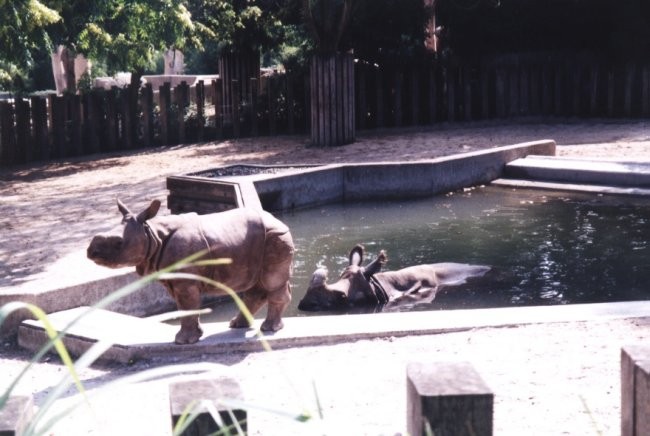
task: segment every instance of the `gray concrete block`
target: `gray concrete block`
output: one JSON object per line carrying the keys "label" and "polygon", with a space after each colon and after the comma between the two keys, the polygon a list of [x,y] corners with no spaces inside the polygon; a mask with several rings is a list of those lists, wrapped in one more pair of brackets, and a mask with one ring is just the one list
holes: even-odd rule
{"label": "gray concrete block", "polygon": [[444,362],[422,363],[417,362],[408,364],[407,369],[407,433],[414,436],[433,433],[437,436],[491,436],[493,432],[493,409],[494,395],[471,364],[466,362]]}
{"label": "gray concrete block", "polygon": [[34,413],[34,404],[32,396],[12,396],[7,401],[4,407],[0,409],[0,436],[7,436],[22,435]]}
{"label": "gray concrete block", "polygon": [[[174,428],[181,418],[191,410],[197,412],[198,416],[181,434],[185,436],[200,436],[222,431],[220,434],[238,434],[237,425],[245,433],[247,429],[247,413],[244,409],[228,406],[227,400],[240,402],[244,399],[237,381],[229,377],[220,377],[216,378],[183,381],[170,384],[169,390],[170,400],[170,411]],[[221,426],[210,413],[209,408],[221,418]]]}
{"label": "gray concrete block", "polygon": [[644,345],[633,345],[623,347],[621,353],[621,436],[645,436],[650,435],[650,346]]}

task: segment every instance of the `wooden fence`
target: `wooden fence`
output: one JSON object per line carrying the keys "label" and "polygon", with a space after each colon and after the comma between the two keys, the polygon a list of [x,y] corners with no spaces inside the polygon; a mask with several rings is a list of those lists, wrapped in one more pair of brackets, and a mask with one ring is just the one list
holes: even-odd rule
{"label": "wooden fence", "polygon": [[[247,99],[224,110],[223,89],[219,80],[190,87],[184,83],[172,89],[168,83],[155,90],[145,85],[137,92],[131,88],[89,91],[81,95],[37,96],[0,101],[0,165],[8,165],[88,154],[249,136],[306,133],[310,131],[310,97],[308,76],[274,75],[261,81],[253,78]],[[650,62],[611,62],[593,57],[512,55],[461,62],[427,62],[376,66],[359,62],[355,63],[355,123],[357,129],[428,125],[444,122],[514,118],[524,116],[555,117],[650,117]],[[233,89],[232,95],[240,95],[238,81],[234,80],[229,84]]]}

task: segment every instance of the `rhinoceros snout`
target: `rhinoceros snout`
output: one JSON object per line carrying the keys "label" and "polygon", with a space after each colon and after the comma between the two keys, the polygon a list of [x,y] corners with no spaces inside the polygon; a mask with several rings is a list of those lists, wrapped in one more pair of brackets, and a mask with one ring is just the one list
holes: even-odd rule
{"label": "rhinoceros snout", "polygon": [[87,250],[87,257],[95,262],[103,265],[105,264],[109,264],[111,260],[115,260],[121,251],[123,242],[121,238],[112,236],[106,237],[107,236],[98,235],[93,238]]}

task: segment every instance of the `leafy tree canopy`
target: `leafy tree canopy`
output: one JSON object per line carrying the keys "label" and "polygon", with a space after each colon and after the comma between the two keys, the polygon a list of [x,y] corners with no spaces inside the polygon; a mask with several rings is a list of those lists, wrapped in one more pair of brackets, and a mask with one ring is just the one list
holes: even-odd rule
{"label": "leafy tree canopy", "polygon": [[15,82],[24,76],[28,70],[32,68],[34,63],[34,52],[43,47],[51,47],[51,42],[47,30],[48,26],[61,20],[60,14],[37,0],[0,0],[0,88],[4,89],[21,88],[20,84]]}

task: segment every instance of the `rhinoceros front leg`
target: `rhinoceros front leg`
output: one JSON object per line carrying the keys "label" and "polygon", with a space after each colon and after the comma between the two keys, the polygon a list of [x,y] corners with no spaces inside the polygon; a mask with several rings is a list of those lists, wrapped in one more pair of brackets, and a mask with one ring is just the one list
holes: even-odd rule
{"label": "rhinoceros front leg", "polygon": [[[194,285],[180,285],[176,284],[169,292],[174,296],[179,310],[199,310],[201,301],[199,286]],[[175,343],[180,344],[192,344],[197,342],[203,334],[198,315],[194,315],[181,318],[181,327],[175,337]]]}

